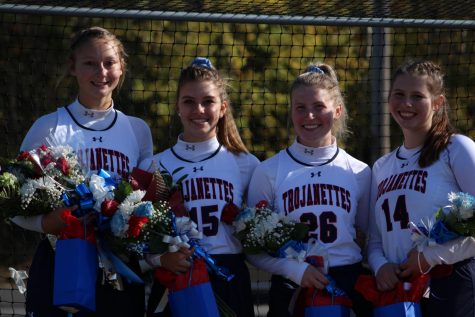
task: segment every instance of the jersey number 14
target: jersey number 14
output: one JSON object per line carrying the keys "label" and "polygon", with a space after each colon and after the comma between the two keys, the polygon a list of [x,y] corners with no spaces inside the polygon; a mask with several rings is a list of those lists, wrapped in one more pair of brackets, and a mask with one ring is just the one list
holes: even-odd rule
{"label": "jersey number 14", "polygon": [[394,210],[391,216],[391,211],[388,199],[385,199],[381,206],[385,216],[387,233],[393,230],[393,222],[400,222],[400,229],[405,229],[409,228],[409,216],[406,205],[405,195],[398,196]]}

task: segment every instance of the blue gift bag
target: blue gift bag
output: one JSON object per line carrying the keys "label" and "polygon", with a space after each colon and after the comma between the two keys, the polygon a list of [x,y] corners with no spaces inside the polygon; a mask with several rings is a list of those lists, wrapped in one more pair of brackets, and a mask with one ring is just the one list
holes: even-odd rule
{"label": "blue gift bag", "polygon": [[169,293],[169,302],[171,311],[173,317],[187,317],[191,316],[198,317],[218,317],[220,316],[218,311],[215,298],[210,283],[208,282],[185,288],[181,290],[172,292]]}
{"label": "blue gift bag", "polygon": [[305,307],[305,317],[350,317],[350,310],[348,307],[341,305],[326,305],[322,306],[309,306]]}
{"label": "blue gift bag", "polygon": [[81,239],[66,239],[64,240],[58,240],[56,245],[55,262],[54,283],[53,302],[54,306],[71,307],[81,310],[95,311],[96,305],[95,299],[96,295],[96,284],[98,264],[97,249],[95,245],[88,241]]}
{"label": "blue gift bag", "polygon": [[418,303],[410,302],[401,302],[399,303],[393,304],[385,306],[375,308],[373,313],[374,317],[422,317],[420,306]]}

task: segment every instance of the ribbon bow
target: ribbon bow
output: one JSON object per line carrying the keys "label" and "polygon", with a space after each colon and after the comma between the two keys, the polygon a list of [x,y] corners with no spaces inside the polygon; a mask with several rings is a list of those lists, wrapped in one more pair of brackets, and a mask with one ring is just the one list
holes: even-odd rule
{"label": "ribbon bow", "polygon": [[28,276],[27,272],[23,270],[19,271],[18,271],[11,267],[9,267],[10,274],[10,278],[13,279],[14,282],[17,287],[19,292],[23,295],[26,291],[26,286],[23,280],[27,278],[28,278]]}
{"label": "ribbon bow", "polygon": [[91,191],[95,201],[94,209],[99,212],[101,211],[101,205],[103,201],[107,199],[112,200],[114,196],[113,192],[116,187],[116,184],[111,177],[107,172],[101,169],[97,174],[93,174],[90,179],[89,186],[90,191]]}

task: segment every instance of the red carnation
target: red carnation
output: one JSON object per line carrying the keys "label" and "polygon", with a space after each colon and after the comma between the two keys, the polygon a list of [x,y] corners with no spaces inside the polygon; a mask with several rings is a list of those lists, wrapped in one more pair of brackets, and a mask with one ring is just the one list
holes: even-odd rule
{"label": "red carnation", "polygon": [[239,211],[238,207],[233,203],[231,202],[232,203],[227,203],[223,208],[221,215],[221,221],[222,221],[227,224],[231,225],[236,217],[238,215]]}
{"label": "red carnation", "polygon": [[15,159],[18,161],[21,161],[29,159],[30,155],[30,153],[26,151],[22,151],[24,152],[21,152],[19,156]]}
{"label": "red carnation", "polygon": [[47,152],[48,151],[48,147],[47,146],[43,144],[44,145],[41,145],[38,149],[42,151]]}
{"label": "red carnation", "polygon": [[143,217],[131,216],[128,221],[129,227],[127,231],[127,235],[130,237],[135,238],[139,236],[141,228],[150,220],[146,217]]}
{"label": "red carnation", "polygon": [[53,162],[53,157],[51,155],[47,155],[45,156],[41,159],[41,163],[43,167],[45,167],[49,165],[49,164]]}
{"label": "red carnation", "polygon": [[68,161],[64,157],[60,157],[57,161],[56,163],[56,167],[64,174],[62,175],[68,175],[70,170],[70,166]]}
{"label": "red carnation", "polygon": [[105,199],[101,204],[101,213],[104,215],[108,217],[112,217],[118,209],[118,202],[114,200]]}
{"label": "red carnation", "polygon": [[267,200],[263,200],[259,201],[256,205],[256,209],[262,209],[268,206],[269,205]]}

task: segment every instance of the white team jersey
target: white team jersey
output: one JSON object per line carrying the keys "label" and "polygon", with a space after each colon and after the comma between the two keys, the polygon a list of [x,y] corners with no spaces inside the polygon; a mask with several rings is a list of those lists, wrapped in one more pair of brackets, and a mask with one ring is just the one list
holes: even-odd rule
{"label": "white team jersey", "polygon": [[196,162],[192,162],[180,157],[169,148],[155,157],[160,169],[164,168],[171,173],[178,168],[183,167],[181,171],[173,175],[173,180],[176,181],[184,175],[188,175],[182,182],[182,191],[186,207],[192,218],[198,225],[198,230],[204,233],[200,244],[209,254],[232,254],[241,253],[242,249],[240,242],[233,235],[234,231],[233,227],[220,221],[222,209],[228,203],[234,203],[237,207],[241,207],[244,188],[241,179],[240,170],[234,155],[224,147],[220,146],[219,150],[206,159]]}
{"label": "white team jersey", "polygon": [[139,147],[135,135],[128,118],[121,112],[116,110],[116,118],[107,129],[98,131],[81,126],[75,120],[65,107],[62,107],[57,110],[58,119],[54,135],[55,140],[61,144],[70,144],[77,153],[82,166],[88,171],[93,172],[103,169],[109,172],[114,176],[119,178],[126,177],[133,167],[138,166],[139,152]]}
{"label": "white team jersey", "polygon": [[411,239],[411,230],[407,222],[411,221],[418,224],[423,217],[432,217],[439,208],[449,204],[448,193],[452,191],[461,191],[449,164],[449,151],[444,150],[437,161],[428,167],[422,168],[418,165],[419,151],[412,151],[410,157],[402,158],[399,148],[390,153],[377,160],[373,168],[373,192],[372,203],[374,203],[374,218],[381,241],[384,255],[389,262],[400,263],[405,260],[409,251],[413,246]]}
{"label": "white team jersey", "polygon": [[362,190],[368,190],[358,185],[354,173],[351,168],[350,156],[342,149],[336,147],[335,157],[321,165],[312,165],[299,162],[291,156],[291,152],[287,150],[280,151],[278,155],[278,166],[275,184],[275,200],[273,204],[277,212],[283,213],[292,219],[310,224],[310,235],[320,241],[328,251],[329,266],[350,265],[362,260],[361,251],[353,239],[356,235],[355,228],[355,219],[358,201]]}

